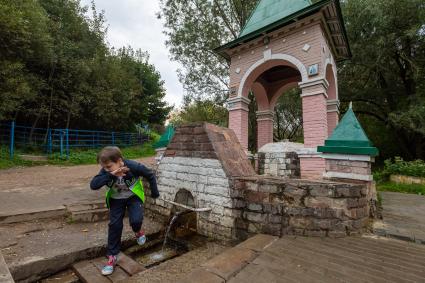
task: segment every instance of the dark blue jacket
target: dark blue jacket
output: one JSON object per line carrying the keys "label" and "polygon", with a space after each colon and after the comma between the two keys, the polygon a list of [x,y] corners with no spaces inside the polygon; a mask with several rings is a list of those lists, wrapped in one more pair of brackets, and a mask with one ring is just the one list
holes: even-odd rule
{"label": "dark blue jacket", "polygon": [[[123,178],[126,183],[131,182],[140,177],[145,177],[148,181],[150,185],[151,195],[152,198],[156,198],[159,197],[159,192],[157,187],[156,178],[152,171],[142,164],[131,160],[124,160],[124,165],[130,169]],[[93,190],[97,190],[104,186],[108,186],[111,187],[117,179],[117,177],[111,174],[102,168],[98,174],[91,180],[90,187]]]}

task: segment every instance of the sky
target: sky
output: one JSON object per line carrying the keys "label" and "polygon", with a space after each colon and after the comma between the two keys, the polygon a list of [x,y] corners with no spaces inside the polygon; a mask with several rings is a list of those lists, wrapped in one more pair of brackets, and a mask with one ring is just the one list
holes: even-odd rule
{"label": "sky", "polygon": [[[177,70],[181,66],[176,62],[171,61],[169,57],[169,53],[165,45],[166,37],[162,32],[163,28],[162,20],[157,19],[156,14],[160,9],[158,0],[95,0],[96,8],[98,12],[104,10],[108,28],[107,39],[111,47],[113,46],[117,48],[130,45],[135,49],[141,49],[150,53],[150,61],[160,73],[163,80],[165,81],[166,95],[165,99],[170,105],[181,106],[183,95],[183,88],[177,77]],[[90,5],[91,0],[81,0],[82,5]]]}

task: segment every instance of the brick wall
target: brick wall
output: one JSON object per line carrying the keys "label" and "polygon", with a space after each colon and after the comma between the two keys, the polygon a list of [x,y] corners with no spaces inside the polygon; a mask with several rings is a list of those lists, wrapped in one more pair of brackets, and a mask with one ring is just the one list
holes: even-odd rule
{"label": "brick wall", "polygon": [[350,184],[327,182],[319,182],[303,180],[285,180],[268,177],[258,177],[256,178],[238,178],[235,183],[233,195],[233,202],[238,204],[238,208],[242,211],[241,218],[237,222],[237,236],[242,239],[252,234],[263,233],[279,236],[286,235],[322,236],[339,237],[362,233],[369,222],[365,185],[359,184]]}

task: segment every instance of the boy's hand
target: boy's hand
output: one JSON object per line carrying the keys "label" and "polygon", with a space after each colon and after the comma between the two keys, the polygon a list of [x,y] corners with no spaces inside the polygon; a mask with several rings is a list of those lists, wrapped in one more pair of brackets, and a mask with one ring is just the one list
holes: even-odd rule
{"label": "boy's hand", "polygon": [[109,173],[117,177],[122,177],[126,175],[126,174],[129,170],[129,168],[125,166],[121,167],[114,171],[113,171]]}

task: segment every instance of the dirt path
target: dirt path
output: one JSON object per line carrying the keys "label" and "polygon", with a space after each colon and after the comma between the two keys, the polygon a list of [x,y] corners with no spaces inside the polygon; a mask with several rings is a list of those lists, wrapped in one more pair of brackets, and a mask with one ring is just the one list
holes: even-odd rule
{"label": "dirt path", "polygon": [[[61,205],[83,201],[87,201],[103,199],[104,193],[89,190],[89,181],[100,169],[99,165],[63,166],[46,165],[40,166],[0,170],[0,198],[2,201],[0,208],[0,215],[9,215],[12,213],[21,213],[29,211],[44,209],[52,209]],[[154,165],[154,157],[150,157],[137,160],[147,165]]]}

